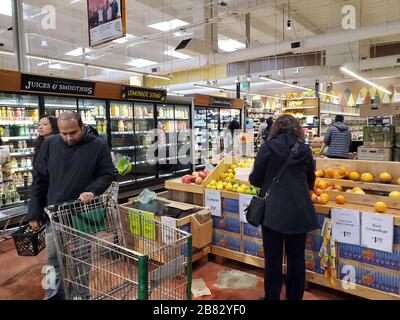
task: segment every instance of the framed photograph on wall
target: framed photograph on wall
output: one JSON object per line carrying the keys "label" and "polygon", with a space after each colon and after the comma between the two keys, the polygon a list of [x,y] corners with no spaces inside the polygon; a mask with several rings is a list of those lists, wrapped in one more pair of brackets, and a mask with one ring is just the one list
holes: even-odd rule
{"label": "framed photograph on wall", "polygon": [[125,36],[126,32],[125,0],[87,0],[88,25],[89,39],[89,46],[91,47],[111,41]]}

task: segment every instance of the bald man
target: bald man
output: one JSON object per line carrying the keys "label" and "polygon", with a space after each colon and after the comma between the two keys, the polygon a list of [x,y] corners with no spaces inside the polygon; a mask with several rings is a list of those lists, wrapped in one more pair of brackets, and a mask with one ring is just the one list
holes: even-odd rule
{"label": "bald man", "polygon": [[[105,192],[112,182],[114,168],[109,149],[104,140],[98,137],[93,129],[89,126],[84,126],[80,114],[73,112],[66,112],[59,115],[58,124],[60,133],[45,140],[41,146],[33,172],[33,180],[31,190],[31,198],[27,215],[27,219],[33,229],[38,229],[38,221],[42,219],[45,206],[51,205],[79,199],[84,202],[91,201],[96,196]],[[47,264],[55,269],[56,275],[56,284],[47,289],[45,299],[63,299],[64,297],[62,285],[54,240],[50,224],[46,216],[46,238]]]}

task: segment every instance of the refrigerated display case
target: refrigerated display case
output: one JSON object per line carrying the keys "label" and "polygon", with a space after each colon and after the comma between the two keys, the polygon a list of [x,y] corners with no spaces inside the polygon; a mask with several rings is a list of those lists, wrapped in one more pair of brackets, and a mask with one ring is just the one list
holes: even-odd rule
{"label": "refrigerated display case", "polygon": [[213,107],[195,107],[194,125],[195,133],[195,167],[200,168],[205,166],[205,160],[211,159],[220,152],[220,132],[223,130],[228,128],[230,122],[234,119],[241,123],[241,110],[239,109],[211,108]]}
{"label": "refrigerated display case", "polygon": [[179,105],[157,104],[157,128],[163,131],[166,134],[161,134],[158,141],[158,178],[164,178],[172,176],[176,174],[181,174],[191,171],[190,156],[190,106]]}
{"label": "refrigerated display case", "polygon": [[225,109],[221,108],[220,111],[220,130],[224,129],[228,129],[230,122],[234,120],[239,121],[237,122],[241,123],[241,117],[240,119],[241,113],[241,111],[237,109]]}
{"label": "refrigerated display case", "polygon": [[102,100],[86,99],[78,99],[78,109],[82,119],[84,123],[90,125],[96,129],[99,134],[107,140],[107,130],[106,107],[106,101]]}
{"label": "refrigerated display case", "polygon": [[75,98],[64,97],[50,96],[45,96],[44,99],[44,113],[50,115],[54,115],[52,116],[58,117],[61,113],[69,111],[73,111],[77,112],[78,110],[78,106],[77,99]]}
{"label": "refrigerated display case", "polygon": [[37,135],[37,125],[39,117],[39,101],[37,96],[13,94],[0,94],[0,135],[2,144],[9,150],[9,156],[0,167],[0,207],[17,203],[21,203],[29,197],[29,191],[32,180],[32,162]]}

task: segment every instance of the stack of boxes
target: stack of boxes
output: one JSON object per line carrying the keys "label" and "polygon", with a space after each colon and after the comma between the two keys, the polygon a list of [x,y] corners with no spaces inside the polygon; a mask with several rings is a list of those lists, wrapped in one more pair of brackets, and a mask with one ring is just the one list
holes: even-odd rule
{"label": "stack of boxes", "polygon": [[400,115],[397,115],[393,116],[393,124],[395,128],[394,146],[393,153],[393,161],[395,161],[400,162]]}
{"label": "stack of boxes", "polygon": [[386,125],[378,122],[376,123],[370,122],[370,125],[363,127],[363,146],[358,147],[358,159],[363,160],[386,161],[392,161],[393,157],[393,150],[395,133],[395,129],[393,125]]}
{"label": "stack of boxes", "polygon": [[323,243],[323,239],[321,235],[321,230],[323,225],[324,219],[326,216],[321,214],[317,214],[317,217],[319,225],[318,229],[308,233],[306,240],[306,250],[305,255],[306,269],[320,274],[324,274],[324,270],[320,266],[320,262],[319,251]]}
{"label": "stack of boxes", "polygon": [[[394,231],[394,240],[393,253],[385,252],[356,245],[339,243],[339,267],[338,272],[340,279],[348,280],[351,279],[359,285],[365,286],[389,293],[400,294],[400,226],[395,226]],[[354,268],[355,274],[350,271]],[[351,278],[355,275],[355,279]]]}
{"label": "stack of boxes", "polygon": [[236,199],[222,198],[222,217],[212,216],[213,222],[213,239],[212,244],[216,246],[258,257],[264,258],[264,253],[263,249],[261,227],[256,228],[249,224],[240,222],[239,209],[239,201]]}
{"label": "stack of boxes", "polygon": [[400,103],[394,103],[392,104],[370,105],[362,105],[360,111],[360,117],[369,117],[369,125],[363,128],[363,146],[358,148],[358,159],[362,160],[385,161],[400,161]]}

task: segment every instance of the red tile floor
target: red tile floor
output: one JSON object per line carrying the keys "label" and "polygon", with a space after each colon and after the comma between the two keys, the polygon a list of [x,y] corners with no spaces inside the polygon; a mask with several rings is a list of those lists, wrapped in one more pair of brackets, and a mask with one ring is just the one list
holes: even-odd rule
{"label": "red tile floor", "polygon": [[[193,279],[202,278],[211,292],[211,295],[198,298],[197,299],[239,300],[243,299],[250,300],[257,300],[263,296],[263,269],[257,268],[226,259],[223,265],[215,263],[212,256],[208,262],[195,262],[193,266]],[[20,257],[16,252],[13,239],[0,242],[0,300],[20,300],[24,299],[33,300],[41,300],[44,296],[44,292],[42,288],[41,283],[43,277],[42,270],[42,266],[45,262],[45,249],[37,257]],[[255,288],[245,289],[217,288],[218,277],[221,273],[230,270],[239,270],[254,275],[258,276]],[[312,285],[310,291],[306,291],[304,295],[304,300],[335,300],[354,299],[355,297],[319,286]],[[285,289],[283,286],[282,295],[283,299]]]}

